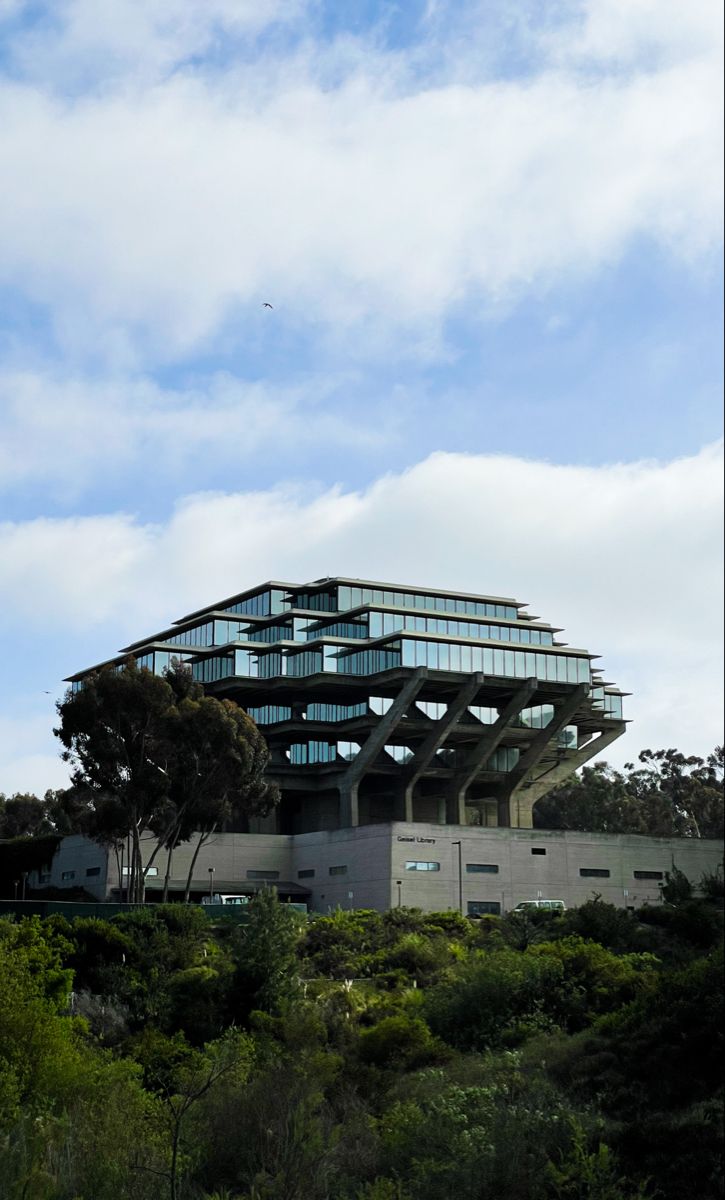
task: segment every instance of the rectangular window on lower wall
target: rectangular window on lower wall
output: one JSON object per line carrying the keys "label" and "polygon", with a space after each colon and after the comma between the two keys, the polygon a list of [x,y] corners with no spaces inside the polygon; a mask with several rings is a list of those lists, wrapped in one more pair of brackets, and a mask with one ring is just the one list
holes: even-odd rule
{"label": "rectangular window on lower wall", "polygon": [[61,879],[64,881],[72,880],[75,879],[75,870],[70,870],[61,872]]}
{"label": "rectangular window on lower wall", "polygon": [[87,877],[93,877],[100,876],[101,872],[100,866],[96,866],[87,868],[85,873]]}
{"label": "rectangular window on lower wall", "polygon": [[405,866],[405,871],[423,871],[438,872],[440,869],[440,862],[422,861],[414,860],[416,861],[406,861]]}
{"label": "rectangular window on lower wall", "polygon": [[531,849],[531,855],[546,855],[547,852],[545,848],[535,847]]}
{"label": "rectangular window on lower wall", "polygon": [[347,869],[348,869],[346,865],[330,866],[329,869],[329,876],[343,875],[347,874]]}
{"label": "rectangular window on lower wall", "polygon": [[494,864],[471,863],[467,863],[465,869],[467,873],[495,874],[499,874],[499,866]]}
{"label": "rectangular window on lower wall", "polygon": [[252,880],[275,880],[279,879],[279,871],[273,870],[252,870],[246,870],[246,878]]}
{"label": "rectangular window on lower wall", "polygon": [[467,906],[467,915],[470,917],[476,917],[484,915],[500,915],[501,909],[500,903],[496,901],[468,901]]}
{"label": "rectangular window on lower wall", "polygon": [[297,875],[298,879],[311,878],[315,878],[315,869],[309,868],[311,869],[304,869],[298,870]]}
{"label": "rectangular window on lower wall", "polygon": [[580,868],[579,873],[581,877],[610,878],[610,870],[599,868]]}
{"label": "rectangular window on lower wall", "polygon": [[634,870],[633,875],[636,880],[656,880],[661,881],[664,877],[663,871],[641,870]]}

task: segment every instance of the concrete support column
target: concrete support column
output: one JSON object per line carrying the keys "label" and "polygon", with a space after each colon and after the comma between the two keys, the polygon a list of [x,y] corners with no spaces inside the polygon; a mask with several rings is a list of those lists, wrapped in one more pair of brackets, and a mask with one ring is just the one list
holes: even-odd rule
{"label": "concrete support column", "polygon": [[570,721],[588,694],[589,688],[587,684],[580,684],[573,691],[555,710],[552,720],[538,732],[517,764],[507,775],[505,790],[499,800],[499,826],[529,828],[533,826],[533,802],[529,803],[521,794],[520,789],[540,760],[547,749]]}
{"label": "concrete support column", "polygon": [[469,787],[499,745],[511,723],[528,704],[539,686],[535,677],[526,680],[516,692],[500,714],[496,722],[484,731],[464,768],[454,775],[449,789],[447,807],[447,823],[465,824],[465,803]]}
{"label": "concrete support column", "polygon": [[519,827],[526,828],[533,828],[533,808],[537,801],[564,781],[575,771],[599,753],[626,731],[626,722],[617,722],[616,726],[601,732],[589,740],[578,751],[568,752],[564,760],[545,771],[537,777],[525,780],[519,784],[515,791],[503,801],[509,813],[514,807]]}
{"label": "concrete support column", "polygon": [[363,777],[415,699],[427,677],[427,668],[420,667],[415,670],[401,690],[386,714],[382,716],[341,779],[339,785],[339,809],[340,829],[359,825],[359,787]]}
{"label": "concrete support column", "polygon": [[[413,798],[416,784],[439,750],[444,744],[449,734],[474,699],[483,683],[484,677],[482,673],[475,673],[462,687],[449,705],[445,714],[435,722],[431,730],[406,766],[403,778],[403,802],[404,820],[413,821]],[[439,824],[445,823],[445,799],[440,802]]]}

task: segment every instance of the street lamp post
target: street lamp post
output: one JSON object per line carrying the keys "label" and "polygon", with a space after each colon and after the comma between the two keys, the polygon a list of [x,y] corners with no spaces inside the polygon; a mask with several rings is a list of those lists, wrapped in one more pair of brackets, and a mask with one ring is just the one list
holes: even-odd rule
{"label": "street lamp post", "polygon": [[461,915],[463,915],[463,894],[462,871],[462,842],[458,840],[451,843],[451,844],[458,847],[458,905]]}
{"label": "street lamp post", "polygon": [[24,902],[26,898],[26,885],[28,876],[28,872],[24,871],[22,874],[21,898]]}
{"label": "street lamp post", "polygon": [[209,877],[209,900],[210,904],[213,903],[213,880],[215,868],[213,867],[208,867]]}
{"label": "street lamp post", "polygon": [[402,883],[401,879],[396,881],[397,893],[397,907],[400,908],[402,904]]}

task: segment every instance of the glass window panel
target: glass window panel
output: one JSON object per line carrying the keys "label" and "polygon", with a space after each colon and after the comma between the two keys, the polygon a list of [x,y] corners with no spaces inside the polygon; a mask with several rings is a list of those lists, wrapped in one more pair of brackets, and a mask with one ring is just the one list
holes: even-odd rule
{"label": "glass window panel", "polygon": [[514,652],[510,651],[504,651],[504,674],[509,677],[514,676],[515,672],[514,665],[514,658],[515,660]]}
{"label": "glass window panel", "polygon": [[494,657],[492,649],[486,647],[476,653],[482,654],[482,670],[487,674],[493,674]]}
{"label": "glass window panel", "polygon": [[460,669],[464,672],[470,673],[473,671],[472,660],[472,647],[463,645],[460,649],[461,651],[461,664]]}
{"label": "glass window panel", "polygon": [[579,682],[589,682],[590,675],[589,670],[589,661],[585,659],[577,659],[577,676]]}
{"label": "glass window panel", "polygon": [[533,653],[525,652],[525,661],[526,677],[537,677],[537,656]]}
{"label": "glass window panel", "polygon": [[517,678],[524,678],[526,674],[525,661],[525,653],[517,650],[514,654],[515,665],[514,672]]}
{"label": "glass window panel", "polygon": [[493,672],[495,675],[502,676],[504,675],[504,654],[502,650],[494,649],[493,654]]}
{"label": "glass window panel", "polygon": [[557,659],[557,680],[560,682],[567,682],[567,662],[566,657],[562,656]]}

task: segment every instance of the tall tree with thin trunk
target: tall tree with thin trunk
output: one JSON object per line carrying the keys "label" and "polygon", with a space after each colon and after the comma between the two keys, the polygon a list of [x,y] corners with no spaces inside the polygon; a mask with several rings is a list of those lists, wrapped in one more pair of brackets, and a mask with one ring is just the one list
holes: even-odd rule
{"label": "tall tree with thin trunk", "polygon": [[174,702],[173,691],[165,680],[137,666],[132,658],[119,670],[105,668],[86,678],[80,691],[68,693],[58,705],[60,724],[55,731],[64,746],[62,757],[73,766],[72,779],[75,786],[90,796],[97,828],[88,831],[99,840],[107,840],[109,831],[105,817],[112,812],[113,834],[128,833],[130,842],[129,899],[139,901],[143,896],[144,868],[141,846],[142,831],[153,828],[168,797],[170,783],[167,766],[167,748],[164,736],[167,715]]}
{"label": "tall tree with thin trunk", "polygon": [[193,874],[200,850],[213,834],[232,818],[266,814],[279,800],[278,788],[263,777],[270,756],[265,741],[251,718],[233,702],[205,696],[201,686],[192,682],[187,669],[178,664],[166,677],[178,701],[168,715],[168,737],[173,748],[170,763],[172,813],[176,820],[164,836],[167,849],[167,878],[171,871],[171,856],[176,845],[196,834],[197,840],[186,881],[185,900],[189,899]]}
{"label": "tall tree with thin trunk", "polygon": [[[73,786],[90,799],[84,815],[85,832],[101,843],[114,847],[129,838],[128,899],[143,902],[146,874],[162,850],[166,849],[166,896],[175,846],[199,833],[186,890],[188,900],[194,864],[203,843],[232,816],[267,812],[278,800],[278,789],[263,778],[268,759],[268,748],[252,719],[232,701],[209,698],[180,664],[161,678],[136,665],[132,658],[120,670],[104,669],[86,678],[82,690],[68,694],[58,706],[60,724],[56,732],[64,747],[63,758],[73,765]],[[150,855],[142,854],[142,838],[149,836],[154,844]]]}

